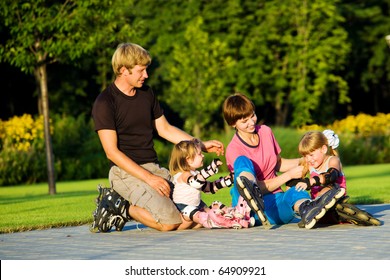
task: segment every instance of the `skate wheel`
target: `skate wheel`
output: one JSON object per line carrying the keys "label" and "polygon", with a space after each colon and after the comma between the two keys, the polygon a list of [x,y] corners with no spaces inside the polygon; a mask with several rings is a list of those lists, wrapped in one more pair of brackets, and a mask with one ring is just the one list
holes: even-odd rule
{"label": "skate wheel", "polygon": [[245,216],[240,213],[237,213],[235,214],[234,215],[235,218],[243,219],[244,217]]}
{"label": "skate wheel", "polygon": [[253,227],[255,225],[255,221],[256,222],[254,217],[250,217],[249,222],[249,227]]}
{"label": "skate wheel", "polygon": [[356,216],[359,220],[366,221],[367,221],[371,218],[366,215],[367,214],[361,213],[357,213]]}
{"label": "skate wheel", "polygon": [[323,208],[319,214],[317,214],[313,220],[318,220],[324,216],[326,212],[326,209]]}
{"label": "skate wheel", "polygon": [[354,209],[346,207],[343,207],[342,212],[343,212],[348,215],[352,215],[351,216],[356,214],[356,211]]}
{"label": "skate wheel", "polygon": [[232,227],[232,228],[237,230],[242,228],[243,227],[239,224],[234,224]]}
{"label": "skate wheel", "polygon": [[305,225],[305,228],[308,229],[309,229],[313,228],[317,221],[314,219],[310,222],[310,223]]}
{"label": "skate wheel", "polygon": [[381,223],[378,219],[374,218],[370,218],[368,222],[375,226],[380,226],[381,224]]}
{"label": "skate wheel", "polygon": [[259,211],[259,209],[257,205],[253,199],[252,198],[250,202],[252,206],[255,211]]}
{"label": "skate wheel", "polygon": [[245,195],[248,199],[252,199],[252,197],[247,189],[243,189]]}
{"label": "skate wheel", "polygon": [[99,231],[100,230],[96,227],[92,225],[89,227],[90,232],[94,233],[98,233]]}
{"label": "skate wheel", "polygon": [[326,211],[327,210],[334,206],[336,202],[336,198],[333,198],[325,207]]}

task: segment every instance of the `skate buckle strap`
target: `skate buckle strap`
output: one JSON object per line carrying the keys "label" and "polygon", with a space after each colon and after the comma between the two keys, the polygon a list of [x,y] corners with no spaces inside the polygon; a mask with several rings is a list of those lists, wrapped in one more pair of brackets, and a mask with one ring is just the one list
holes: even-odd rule
{"label": "skate buckle strap", "polygon": [[120,208],[119,207],[121,203],[121,199],[119,198],[118,198],[115,203],[116,204],[114,204],[116,208]]}

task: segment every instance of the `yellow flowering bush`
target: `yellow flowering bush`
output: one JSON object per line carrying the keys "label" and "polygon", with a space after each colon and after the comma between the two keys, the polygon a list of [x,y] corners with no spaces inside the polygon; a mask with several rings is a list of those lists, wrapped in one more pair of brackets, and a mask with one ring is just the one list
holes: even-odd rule
{"label": "yellow flowering bush", "polygon": [[333,130],[339,133],[349,133],[353,134],[357,136],[367,137],[372,136],[390,136],[390,114],[379,113],[375,116],[364,114],[361,113],[355,116],[349,116],[343,120],[335,121],[331,126]]}
{"label": "yellow flowering bush", "polygon": [[15,116],[6,121],[0,121],[0,185],[6,185],[22,183],[33,183],[43,179],[46,175],[44,144],[44,125],[42,116],[34,118],[31,115],[25,114],[21,116]]}
{"label": "yellow flowering bush", "polygon": [[44,133],[43,116],[37,117],[35,120],[30,114],[25,114],[21,116],[15,116],[7,121],[0,121],[0,138],[2,145],[2,149],[7,149],[25,152],[29,151],[35,140],[44,140]]}
{"label": "yellow flowering bush", "polygon": [[298,130],[304,133],[311,130],[316,130],[321,131],[325,129],[331,129],[337,133],[341,141],[340,148],[345,162],[352,164],[362,164],[383,163],[390,162],[390,114],[379,113],[374,116],[361,113],[355,116],[351,115],[342,120],[338,120],[331,124],[325,126],[315,125],[311,125],[303,126]]}
{"label": "yellow flowering bush", "polygon": [[[22,116],[15,116],[6,121],[0,121],[0,186],[26,184],[47,181],[47,171],[46,156],[44,136],[44,124],[42,116],[36,117],[26,114]],[[106,176],[107,170],[107,160],[96,133],[95,133],[90,116],[80,115],[76,118],[64,115],[54,115],[50,121],[50,128],[52,139],[56,180],[75,180],[97,178]]]}
{"label": "yellow flowering bush", "polygon": [[338,120],[331,124],[325,126],[315,125],[309,125],[301,127],[299,131],[306,132],[304,131],[317,130],[331,129],[340,134],[351,134],[357,136],[365,137],[374,136],[390,136],[390,114],[379,113],[375,116],[373,116],[366,114],[361,113],[355,116],[351,115],[342,120]]}

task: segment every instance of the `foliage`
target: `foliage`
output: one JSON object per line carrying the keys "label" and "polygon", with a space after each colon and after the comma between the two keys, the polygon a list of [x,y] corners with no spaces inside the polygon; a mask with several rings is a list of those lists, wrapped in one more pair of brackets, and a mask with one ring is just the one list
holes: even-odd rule
{"label": "foliage", "polygon": [[49,193],[56,194],[55,185],[54,164],[51,134],[49,130],[49,99],[47,65],[56,62],[73,61],[97,48],[105,38],[112,39],[111,33],[116,33],[115,28],[122,25],[123,14],[115,12],[122,9],[110,9],[113,0],[95,1],[49,1],[45,0],[27,1],[21,1],[5,0],[0,3],[0,13],[2,22],[9,30],[9,36],[4,45],[0,44],[0,62],[5,61],[27,73],[34,73],[39,90],[40,111],[44,117],[44,129],[49,189]]}
{"label": "foliage", "polygon": [[[20,117],[15,116],[7,121],[0,121],[0,185],[10,185],[22,183],[30,184],[45,181],[47,177],[47,173],[45,172],[46,160],[44,151],[43,124],[42,116],[34,118],[29,115],[24,115]],[[53,136],[53,144],[55,152],[55,163],[56,179],[61,180],[70,180],[96,178],[106,176],[108,169],[108,163],[96,134],[93,129],[92,119],[86,120],[85,116],[81,115],[76,118],[69,116],[62,116],[56,115],[53,119],[51,129]]]}
{"label": "foliage", "polygon": [[[232,58],[235,66],[218,75],[218,81],[223,83],[223,88],[217,92],[222,96],[237,91],[250,95],[261,110],[261,117],[268,123],[286,126],[308,123],[326,124],[340,118],[361,112],[373,114],[389,111],[390,50],[383,39],[390,29],[389,0],[358,1],[344,0],[287,1],[241,0],[194,0],[186,1],[170,0],[158,1],[154,0],[96,1],[18,1],[4,0],[1,5],[0,30],[2,39],[0,44],[4,47],[8,39],[19,34],[24,35],[33,30],[41,31],[50,39],[50,32],[55,30],[56,49],[63,58],[49,68],[49,86],[53,112],[76,116],[82,112],[87,112],[96,95],[112,78],[110,59],[116,45],[122,41],[131,41],[141,44],[151,52],[154,61],[149,68],[150,76],[148,81],[163,99],[177,95],[178,101],[182,97],[174,91],[187,77],[180,72],[172,77],[172,65],[180,70],[186,62],[177,61],[179,45],[187,54],[192,44],[196,44],[196,36],[207,36],[208,41],[198,49],[203,52],[211,48],[211,42],[220,42],[226,45],[220,55]],[[29,7],[42,8],[36,16],[43,17],[52,12],[51,5],[61,3],[82,12],[74,13],[74,18],[79,17],[80,22],[74,25],[64,16],[65,23],[57,25],[60,19],[54,16],[47,20],[24,20],[31,25],[18,32],[10,32],[18,29],[17,16],[7,16],[23,8],[25,18]],[[218,109],[205,116],[216,121],[204,125],[204,133],[223,128]],[[189,41],[184,37],[194,25],[198,16],[203,19],[199,32]],[[70,39],[74,35],[86,40],[86,46],[58,42],[62,39]],[[2,105],[12,116],[13,108],[21,108],[15,101],[8,105],[7,97]],[[6,62],[6,56],[11,55],[16,59],[24,60],[23,56],[15,56],[13,51],[2,50],[1,60]],[[217,64],[221,56],[209,57],[211,64],[206,70]],[[68,46],[75,46],[79,55],[75,53],[69,58],[64,55],[72,51]],[[32,40],[25,38],[14,50],[19,50],[24,43]],[[23,95],[35,95],[31,87]],[[4,90],[3,96],[13,94],[13,90]],[[202,84],[206,93],[209,85]],[[192,65],[188,71],[195,69],[197,65]],[[198,59],[195,64],[200,64],[204,61]],[[76,27],[74,32],[68,31]]]}
{"label": "foliage", "polygon": [[26,114],[20,117],[15,116],[6,122],[0,121],[0,185],[5,185],[21,183],[33,183],[41,181],[42,179],[46,177],[45,167],[46,167],[44,154],[43,117],[39,117],[34,119],[29,115]]}
{"label": "foliage", "polygon": [[[370,114],[375,114],[379,112],[389,112],[390,108],[390,102],[388,101],[390,89],[390,50],[385,41],[385,36],[390,34],[390,0],[384,0],[359,1],[349,0],[342,0],[339,6],[342,14],[346,19],[342,27],[349,33],[349,41],[353,46],[348,61],[349,67],[344,75],[347,79],[350,89],[350,96],[353,101],[352,107],[347,109],[349,114],[356,114],[363,112]],[[363,108],[355,108],[358,103],[364,104]]]}
{"label": "foliage", "polygon": [[76,118],[69,116],[62,116],[56,115],[54,118],[54,129],[55,133],[53,139],[53,144],[56,160],[55,160],[57,176],[57,179],[62,181],[67,180],[95,178],[105,176],[108,172],[108,163],[96,133],[94,132],[92,120],[84,115],[81,115]]}
{"label": "foliage", "polygon": [[43,135],[43,117],[41,116],[35,119],[31,115],[25,114],[20,117],[15,116],[10,119],[6,122],[0,120],[0,148],[15,151],[19,151],[26,152],[35,144],[37,145],[42,144],[44,136]]}
{"label": "foliage", "polygon": [[[251,94],[258,105],[272,104],[276,114],[275,125],[285,125],[289,116],[292,112],[292,125],[298,126],[316,121],[315,112],[324,106],[320,101],[327,100],[331,96],[338,96],[332,103],[342,104],[349,101],[347,94],[348,87],[345,81],[341,76],[337,75],[337,71],[344,68],[345,59],[350,47],[347,41],[347,33],[339,26],[343,19],[339,14],[336,8],[336,1],[266,1],[263,7],[255,11],[258,24],[254,26],[246,37],[241,51],[243,58],[240,65],[240,73],[247,76],[239,85],[242,90]],[[247,75],[246,67],[251,72],[256,75]],[[253,60],[249,65],[249,59]]]}
{"label": "foliage", "polygon": [[185,42],[180,44],[176,43],[173,45],[172,60],[168,67],[168,76],[171,80],[171,86],[169,91],[165,93],[165,100],[184,120],[184,129],[191,132],[197,138],[201,137],[201,131],[213,121],[212,114],[220,109],[223,101],[228,94],[227,82],[226,78],[230,70],[234,65],[233,59],[227,55],[227,44],[217,39],[211,40],[206,32],[202,31],[202,25],[203,19],[197,16],[188,26],[187,30],[184,34]]}
{"label": "foliage", "polygon": [[[150,29],[146,30],[146,43],[152,43],[151,47],[159,63],[154,70],[158,73],[158,80],[151,80],[152,84],[163,80],[159,87],[163,86],[164,95],[170,106],[180,107],[176,103],[182,103],[189,94],[197,90],[206,95],[209,89],[208,84],[191,82],[201,75],[209,79],[211,84],[220,83],[222,88],[215,87],[219,95],[224,96],[235,91],[240,91],[251,96],[257,105],[264,108],[264,118],[273,120],[276,125],[285,125],[292,120],[291,124],[296,126],[321,121],[321,114],[314,114],[320,108],[332,110],[336,104],[344,104],[350,102],[348,95],[348,86],[345,80],[339,73],[344,69],[350,48],[347,35],[342,26],[344,19],[337,8],[339,1],[299,1],[295,0],[285,1],[243,1],[237,0],[229,1],[216,0],[212,1],[190,1],[178,4],[178,1],[164,1],[159,8],[164,13],[171,14],[172,10],[181,9],[181,13],[173,19],[145,18],[146,22],[151,22]],[[197,107],[187,102],[187,106],[182,106],[179,110],[175,109],[188,124],[184,127],[194,129],[194,123],[190,114],[182,111],[189,111]],[[217,78],[210,75],[220,59],[221,55],[232,58],[232,67],[217,69]],[[204,35],[216,42],[223,42],[226,46],[217,57],[212,50],[212,41],[199,38]],[[191,29],[198,30],[186,36]],[[198,21],[201,16],[202,23],[200,27]],[[216,106],[220,105],[219,100],[215,100]],[[175,63],[181,66],[172,68]],[[203,69],[195,72],[191,69]],[[187,90],[185,95],[179,94]],[[205,68],[204,63],[209,63]]]}
{"label": "foliage", "polygon": [[361,164],[384,163],[390,162],[390,114],[379,113],[375,116],[364,114],[359,114],[355,116],[349,116],[345,119],[336,121],[332,124],[326,126],[314,125],[301,127],[300,131],[316,130],[333,129],[338,135],[341,143],[339,148],[341,156],[343,162],[349,164]]}

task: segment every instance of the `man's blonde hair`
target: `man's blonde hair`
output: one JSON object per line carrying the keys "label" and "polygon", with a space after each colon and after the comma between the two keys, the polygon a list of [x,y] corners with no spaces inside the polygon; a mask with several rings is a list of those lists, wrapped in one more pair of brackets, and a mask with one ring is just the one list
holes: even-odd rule
{"label": "man's blonde hair", "polygon": [[118,46],[112,57],[112,67],[115,75],[120,77],[120,71],[123,66],[130,71],[137,65],[146,66],[150,65],[152,59],[148,51],[136,44],[132,43],[122,43],[118,45]]}

